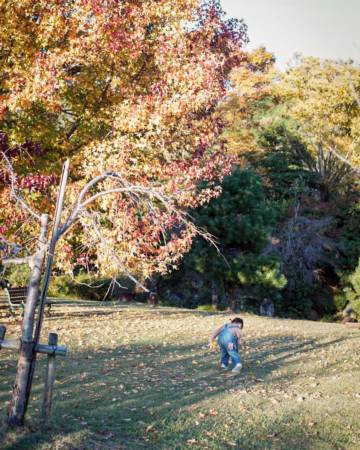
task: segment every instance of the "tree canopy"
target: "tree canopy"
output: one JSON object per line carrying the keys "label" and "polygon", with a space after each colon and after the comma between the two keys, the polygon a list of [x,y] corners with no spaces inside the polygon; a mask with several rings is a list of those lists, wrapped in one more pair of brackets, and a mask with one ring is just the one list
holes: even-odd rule
{"label": "tree canopy", "polygon": [[352,63],[323,60],[311,57],[302,59],[281,76],[280,81],[274,84],[274,90],[284,103],[284,113],[292,119],[297,133],[302,141],[306,146],[307,152],[298,155],[311,171],[315,171],[321,180],[325,195],[330,191],[336,189],[348,178],[355,173],[359,174],[360,154],[360,100],[360,68]]}
{"label": "tree canopy", "polygon": [[[75,264],[80,254],[107,271],[115,270],[114,259],[94,235],[94,221],[102,225],[104,238],[121,257],[124,265],[148,274],[155,270],[166,271],[190,245],[195,229],[182,225],[174,210],[199,205],[218,193],[216,185],[230,171],[231,160],[223,150],[223,144],[218,138],[222,130],[222,123],[214,112],[217,104],[224,97],[229,71],[243,60],[242,44],[246,41],[246,27],[242,21],[226,19],[217,1],[201,2],[193,0],[139,2],[135,0],[120,1],[83,0],[47,2],[30,0],[19,3],[3,0],[0,4],[0,110],[1,150],[9,158],[18,176],[15,184],[34,208],[47,211],[52,209],[51,195],[64,157],[72,157],[72,180],[69,199],[75,200],[79,191],[88,181],[106,171],[113,171],[132,185],[157,189],[172,204],[169,210],[158,202],[138,204],[134,195],[131,199],[120,194],[98,197],[91,207],[92,218],[83,216],[75,234],[63,244],[62,262]],[[1,213],[1,230],[9,239],[24,219],[24,212],[9,206],[9,173],[3,158],[2,166],[0,202],[8,208]],[[119,181],[109,177],[97,187],[110,192]],[[209,180],[208,189],[198,192],[198,183],[203,180]]]}

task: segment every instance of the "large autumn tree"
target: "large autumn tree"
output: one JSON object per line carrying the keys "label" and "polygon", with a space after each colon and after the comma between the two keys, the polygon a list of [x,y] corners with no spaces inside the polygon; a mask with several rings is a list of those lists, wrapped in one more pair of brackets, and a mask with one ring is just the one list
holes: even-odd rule
{"label": "large autumn tree", "polygon": [[[0,0],[0,118],[2,161],[0,180],[0,230],[4,238],[17,241],[19,236],[32,235],[33,223],[28,223],[26,213],[10,201],[15,187],[34,209],[51,212],[53,188],[65,157],[72,158],[72,175],[68,205],[76,201],[80,189],[93,178],[103,173],[112,173],[94,185],[91,194],[106,190],[110,195],[95,197],[80,216],[80,223],[62,244],[60,262],[65,268],[84,260],[101,270],[112,273],[119,272],[119,264],[147,275],[155,270],[163,272],[176,263],[180,255],[188,249],[195,230],[184,221],[178,211],[201,204],[218,193],[216,185],[230,170],[231,162],[218,138],[222,130],[222,123],[214,113],[216,105],[224,97],[229,72],[244,59],[241,47],[246,38],[246,27],[241,21],[226,20],[218,2],[191,0],[127,0],[22,1]],[[157,191],[158,197],[149,202],[138,203],[138,191],[124,197],[120,187],[134,185]],[[200,192],[198,186],[201,180],[208,180],[207,189]],[[17,178],[10,174],[9,162],[14,168]]]}

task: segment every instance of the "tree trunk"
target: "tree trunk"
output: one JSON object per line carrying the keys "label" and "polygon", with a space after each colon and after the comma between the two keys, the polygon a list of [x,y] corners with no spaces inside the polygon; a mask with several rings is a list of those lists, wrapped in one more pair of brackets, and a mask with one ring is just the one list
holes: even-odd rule
{"label": "tree trunk", "polygon": [[211,293],[212,305],[215,310],[218,310],[219,304],[219,297],[217,285],[216,281],[213,279],[211,282]]}
{"label": "tree trunk", "polygon": [[328,201],[330,197],[330,193],[329,186],[326,181],[322,181],[319,187],[321,201],[326,202]]}
{"label": "tree trunk", "polygon": [[29,282],[27,296],[22,325],[22,330],[15,382],[11,401],[8,414],[8,426],[22,426],[24,422],[28,398],[30,391],[28,384],[31,364],[34,357],[34,350],[35,344],[33,338],[34,321],[36,306],[39,294],[39,287],[41,279],[41,273],[46,253],[46,241],[48,221],[48,215],[44,213],[41,217],[41,232],[38,250],[33,259],[33,266]]}
{"label": "tree trunk", "polygon": [[229,287],[229,300],[228,305],[231,311],[234,312],[236,311],[238,305],[237,304],[237,300],[234,286],[230,286],[232,287]]}

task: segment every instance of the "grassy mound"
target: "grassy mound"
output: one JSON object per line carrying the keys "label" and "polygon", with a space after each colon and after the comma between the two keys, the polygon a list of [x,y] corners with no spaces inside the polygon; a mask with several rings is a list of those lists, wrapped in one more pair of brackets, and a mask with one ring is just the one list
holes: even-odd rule
{"label": "grassy mound", "polygon": [[[44,358],[40,356],[27,421],[28,427],[20,433],[1,431],[0,440],[4,449],[182,449],[186,448],[199,449],[351,449],[360,448],[360,367],[359,330],[351,330],[336,324],[263,318],[244,315],[245,325],[241,352],[244,368],[239,376],[221,373],[217,354],[208,352],[206,344],[213,329],[231,318],[228,314],[169,308],[151,308],[141,305],[129,306],[91,302],[70,301],[54,308],[54,316],[46,319],[42,341],[47,341],[47,332],[58,332],[60,344],[68,345],[69,355],[64,359],[58,357],[53,416],[49,427],[45,430],[38,425],[43,385]],[[15,371],[15,352],[0,350],[0,417],[5,418]],[[16,322],[7,322],[7,337],[18,337],[20,324]]]}

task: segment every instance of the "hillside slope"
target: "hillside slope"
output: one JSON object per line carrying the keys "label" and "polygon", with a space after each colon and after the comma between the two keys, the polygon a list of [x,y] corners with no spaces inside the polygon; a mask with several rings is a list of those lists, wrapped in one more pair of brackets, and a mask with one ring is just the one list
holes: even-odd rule
{"label": "hillside slope", "polygon": [[[227,449],[360,449],[360,330],[350,330],[340,325],[315,322],[262,318],[243,314],[245,325],[241,352],[244,368],[240,376],[233,376],[219,371],[218,354],[209,352],[206,345],[213,329],[233,316],[223,313],[209,313],[171,308],[149,308],[140,305],[122,306],[91,302],[65,302],[54,309],[54,316],[46,320],[43,341],[49,331],[59,333],[59,342],[68,346],[70,354],[64,359],[58,358],[58,364],[54,411],[51,428],[41,431],[37,424],[42,393],[44,357],[40,359],[27,422],[32,426],[21,434],[3,432],[4,449],[135,449],[139,448],[158,449]],[[15,370],[15,354],[1,349],[0,358],[1,385],[0,390],[0,417],[5,417]],[[8,338],[18,336],[20,323],[6,321]]]}

